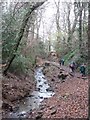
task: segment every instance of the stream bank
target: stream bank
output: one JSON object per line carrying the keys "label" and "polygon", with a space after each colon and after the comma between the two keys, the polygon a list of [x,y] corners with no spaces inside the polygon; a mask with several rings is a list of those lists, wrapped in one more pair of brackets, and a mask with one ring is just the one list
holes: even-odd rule
{"label": "stream bank", "polygon": [[33,90],[35,90],[36,82],[35,84],[34,73],[32,72],[29,73],[31,74],[24,76],[25,75],[19,76],[14,75],[16,74],[8,73],[7,76],[3,76],[2,85],[2,100],[3,102],[2,107],[3,111],[1,112],[3,112],[3,116],[5,116],[6,113],[12,111],[16,110],[18,107],[16,107],[20,100],[27,96],[31,93],[32,93]]}
{"label": "stream bank", "polygon": [[40,105],[44,99],[50,98],[51,97],[55,94],[51,87],[49,86],[47,81],[45,77],[42,72],[43,68],[44,67],[40,67],[39,69],[38,67],[35,71],[35,79],[36,87],[34,91],[33,92],[28,95],[30,96],[23,98],[25,99],[20,100],[18,104],[18,108],[16,110],[9,112],[7,112],[6,116],[3,117],[7,118],[26,118],[28,117],[30,113],[32,113],[33,110],[38,110]]}
{"label": "stream bank", "polygon": [[[45,105],[44,109],[42,109],[42,118],[50,118],[48,119],[55,118],[64,118],[66,120],[69,118],[88,118],[88,87],[88,76],[85,77],[87,78],[82,78],[80,74],[76,72],[75,71],[75,76],[72,76],[68,73],[70,72],[67,66],[63,66],[59,67],[56,66],[51,64],[50,66],[44,67],[43,72],[47,79],[49,84],[51,85],[52,89],[54,89],[55,95],[53,97],[46,100],[44,100],[42,105]],[[36,112],[39,113],[39,112],[40,111]],[[64,74],[64,78],[63,76]]]}
{"label": "stream bank", "polygon": [[[57,67],[58,64],[56,62],[56,66],[55,64],[47,64],[47,66],[44,66],[44,69],[37,69],[38,73],[34,75],[39,79],[37,79],[38,83],[34,92],[32,92],[31,96],[30,96],[23,100],[25,101],[22,100],[21,105],[21,109],[19,109],[19,112],[21,112],[18,117],[24,117],[37,119],[42,118],[62,118],[66,119],[71,118],[87,118],[88,116],[88,80],[87,76],[84,80],[79,73],[75,73],[75,77],[70,75],[68,70],[69,70],[67,66],[62,66]],[[47,80],[47,82],[45,81],[43,81],[44,85],[45,83],[48,88],[49,85],[49,89],[47,89],[48,92],[53,95],[48,96],[50,97],[43,96],[46,98],[44,98],[40,95],[44,93],[41,92],[45,92],[45,88],[44,90],[42,86],[42,81],[40,81],[41,77],[43,80]],[[30,106],[31,108],[30,103],[32,103],[35,102],[32,105],[37,107],[37,109],[33,109],[36,107],[34,107],[31,111]],[[36,101],[31,102],[27,102],[33,99],[34,97]],[[11,113],[9,117],[9,118],[15,115]],[[42,72],[41,72],[42,70],[45,76],[41,76]],[[27,108],[28,105],[29,111],[25,112]],[[53,90],[55,94],[52,94],[53,92]],[[41,103],[37,105],[36,103]],[[28,103],[29,104],[24,104],[24,103]],[[37,87],[39,86],[40,88]],[[40,94],[37,93],[39,92]],[[38,78],[37,76],[38,74]],[[48,82],[48,86],[47,84]],[[39,98],[39,102],[38,100]],[[35,94],[36,93],[38,94]],[[17,117],[17,114],[16,115]]]}

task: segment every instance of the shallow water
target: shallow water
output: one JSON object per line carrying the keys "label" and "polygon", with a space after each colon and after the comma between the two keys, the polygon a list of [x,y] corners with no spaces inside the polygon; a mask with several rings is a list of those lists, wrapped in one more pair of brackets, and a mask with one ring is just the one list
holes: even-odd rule
{"label": "shallow water", "polygon": [[29,96],[31,97],[26,97],[25,99],[21,100],[18,106],[18,110],[15,112],[13,112],[9,113],[9,117],[15,118],[20,117],[26,117],[26,114],[34,109],[38,109],[40,104],[41,104],[42,101],[46,98],[52,97],[55,93],[52,91],[47,91],[46,89],[50,88],[50,86],[49,86],[47,81],[45,77],[42,72],[42,68],[43,69],[41,66],[39,69],[38,67],[35,71],[35,75],[36,85],[36,91],[33,91],[31,95]]}

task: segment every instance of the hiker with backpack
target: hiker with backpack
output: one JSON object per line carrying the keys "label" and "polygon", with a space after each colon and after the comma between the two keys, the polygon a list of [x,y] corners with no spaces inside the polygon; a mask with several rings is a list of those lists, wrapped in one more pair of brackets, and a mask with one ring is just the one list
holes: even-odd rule
{"label": "hiker with backpack", "polygon": [[71,62],[69,65],[70,70],[73,74],[74,72],[76,67],[76,63],[75,62]]}
{"label": "hiker with backpack", "polygon": [[85,74],[86,69],[86,65],[83,63],[80,67],[80,72],[82,75],[82,77],[85,76],[86,72]]}
{"label": "hiker with backpack", "polygon": [[65,62],[64,59],[60,59],[59,62],[60,66],[65,64],[63,63]]}
{"label": "hiker with backpack", "polygon": [[62,61],[62,65],[64,65],[65,60],[63,58]]}

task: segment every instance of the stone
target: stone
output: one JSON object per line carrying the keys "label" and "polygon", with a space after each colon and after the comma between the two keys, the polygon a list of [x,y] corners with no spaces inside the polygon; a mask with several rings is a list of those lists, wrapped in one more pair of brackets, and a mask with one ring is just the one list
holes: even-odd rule
{"label": "stone", "polygon": [[42,111],[39,111],[37,112],[39,115],[43,113]]}
{"label": "stone", "polygon": [[3,109],[10,109],[8,110],[13,111],[13,107],[11,106],[7,103],[3,103],[2,106]]}
{"label": "stone", "polygon": [[38,82],[41,82],[41,80],[38,80]]}
{"label": "stone", "polygon": [[40,90],[40,88],[36,88],[38,89],[39,92]]}
{"label": "stone", "polygon": [[42,98],[43,100],[43,97],[39,96],[41,100]]}
{"label": "stone", "polygon": [[45,79],[45,77],[41,77],[44,79]]}
{"label": "stone", "polygon": [[51,115],[55,114],[57,111],[56,109],[51,111]]}
{"label": "stone", "polygon": [[46,106],[40,106],[40,110],[43,110],[45,107]]}
{"label": "stone", "polygon": [[66,82],[63,80],[61,80],[61,83]]}
{"label": "stone", "polygon": [[50,110],[56,107],[54,106],[50,106],[49,110],[50,108]]}
{"label": "stone", "polygon": [[44,75],[47,75],[45,74],[47,73],[43,72]]}
{"label": "stone", "polygon": [[56,80],[52,78],[51,81],[55,81]]}
{"label": "stone", "polygon": [[23,112],[17,115],[21,118],[26,118],[27,114],[26,112]]}
{"label": "stone", "polygon": [[44,87],[41,85],[39,85],[39,87]]}
{"label": "stone", "polygon": [[29,97],[34,97],[34,95],[29,95]]}
{"label": "stone", "polygon": [[42,114],[37,114],[39,115],[36,115],[35,119],[37,120],[38,119],[42,118]]}
{"label": "stone", "polygon": [[53,91],[51,87],[50,87],[46,89],[47,92],[52,91]]}
{"label": "stone", "polygon": [[[49,98],[44,98],[46,100]],[[52,96],[52,95],[51,94],[51,96]]]}
{"label": "stone", "polygon": [[61,75],[58,75],[59,80],[61,77]]}
{"label": "stone", "polygon": [[35,99],[38,99],[38,97],[35,97]]}
{"label": "stone", "polygon": [[19,110],[19,106],[17,106],[13,108],[13,112],[17,112],[15,111]]}
{"label": "stone", "polygon": [[65,80],[68,75],[66,74],[61,73],[63,74],[59,74],[58,76],[59,80],[61,77],[62,81],[64,78]]}
{"label": "stone", "polygon": [[47,82],[44,82],[44,84],[47,84]]}
{"label": "stone", "polygon": [[88,78],[86,77],[82,77],[82,79],[86,80]]}
{"label": "stone", "polygon": [[62,72],[63,71],[60,71],[60,75]]}
{"label": "stone", "polygon": [[62,96],[58,96],[58,100],[61,100],[62,98]]}
{"label": "stone", "polygon": [[50,66],[50,63],[45,63],[45,66]]}

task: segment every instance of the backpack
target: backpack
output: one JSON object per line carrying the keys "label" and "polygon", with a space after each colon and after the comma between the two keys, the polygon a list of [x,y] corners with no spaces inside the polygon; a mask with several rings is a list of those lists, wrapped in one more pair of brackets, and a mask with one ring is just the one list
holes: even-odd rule
{"label": "backpack", "polygon": [[71,64],[70,66],[73,67],[75,65]]}
{"label": "backpack", "polygon": [[80,69],[81,72],[85,71],[85,67],[83,66],[81,66]]}

